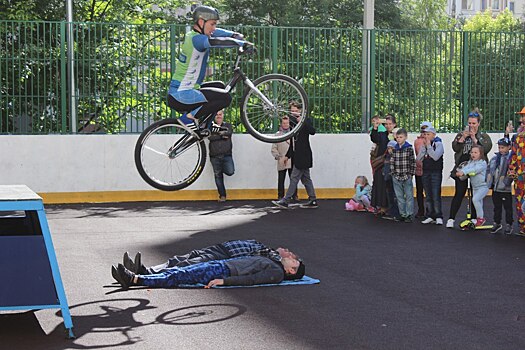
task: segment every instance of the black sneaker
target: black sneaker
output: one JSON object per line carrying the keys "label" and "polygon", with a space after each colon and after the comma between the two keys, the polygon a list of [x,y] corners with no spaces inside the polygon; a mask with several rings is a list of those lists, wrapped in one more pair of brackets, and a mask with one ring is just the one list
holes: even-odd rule
{"label": "black sneaker", "polygon": [[133,283],[133,279],[136,275],[130,271],[123,266],[123,265],[119,263],[117,267],[113,265],[111,269],[111,272],[114,279],[121,285],[123,289],[128,289]]}
{"label": "black sneaker", "polygon": [[288,203],[283,199],[279,199],[281,200],[273,201],[271,202],[276,206],[287,209],[288,207]]}
{"label": "black sneaker", "polygon": [[405,224],[406,223],[412,223],[413,221],[412,217],[410,216],[406,217],[404,219]]}
{"label": "black sneaker", "polygon": [[318,208],[318,205],[317,200],[311,200],[306,203],[299,206],[302,208],[306,208],[311,209]]}
{"label": "black sneaker", "polygon": [[506,224],[504,232],[507,235],[512,235],[513,231],[513,227],[512,224]]}
{"label": "black sneaker", "polygon": [[501,224],[495,223],[494,223],[492,228],[490,232],[490,233],[495,234],[499,232],[503,229],[503,226]]}

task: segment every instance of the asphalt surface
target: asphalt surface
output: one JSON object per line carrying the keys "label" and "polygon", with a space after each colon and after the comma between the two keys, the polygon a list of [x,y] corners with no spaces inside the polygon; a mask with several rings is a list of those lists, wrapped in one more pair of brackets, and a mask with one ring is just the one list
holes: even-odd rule
{"label": "asphalt surface", "polygon": [[[525,237],[492,235],[486,231],[464,232],[434,225],[400,223],[378,219],[367,213],[348,213],[342,200],[323,200],[319,209],[277,210],[264,201],[142,203],[47,206],[47,215],[73,320],[76,339],[66,340],[62,319],[56,309],[0,314],[0,349],[433,349],[525,349],[525,304],[524,299]],[[156,264],[173,255],[227,240],[255,238],[272,246],[285,246],[297,252],[305,261],[307,275],[321,280],[321,284],[301,286],[226,289],[154,289],[140,288],[123,291],[111,280],[110,265],[121,261],[123,251],[141,251],[145,264]],[[486,199],[485,211],[491,217],[490,199]],[[449,199],[445,199],[444,208],[448,214]]]}

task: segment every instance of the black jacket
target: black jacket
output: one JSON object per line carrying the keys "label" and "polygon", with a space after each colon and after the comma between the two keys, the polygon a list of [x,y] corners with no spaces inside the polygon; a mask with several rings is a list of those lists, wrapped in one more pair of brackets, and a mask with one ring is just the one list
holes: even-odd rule
{"label": "black jacket", "polygon": [[224,122],[220,125],[229,129],[226,131],[222,131],[218,133],[212,133],[209,139],[209,151],[210,157],[232,155],[232,144],[231,137],[233,132],[232,125],[228,123]]}
{"label": "black jacket", "polygon": [[311,122],[309,118],[307,118],[304,123],[297,135],[293,137],[293,138],[286,156],[289,158],[291,158],[294,166],[299,169],[307,169],[312,168],[313,164],[313,159],[312,152],[309,140],[309,135],[314,135],[316,131]]}

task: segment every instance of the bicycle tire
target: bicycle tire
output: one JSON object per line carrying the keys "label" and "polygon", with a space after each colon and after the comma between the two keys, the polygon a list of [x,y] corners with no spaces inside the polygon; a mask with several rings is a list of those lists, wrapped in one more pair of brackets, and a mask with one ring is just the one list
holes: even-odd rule
{"label": "bicycle tire", "polygon": [[[206,160],[206,146],[204,140],[199,140],[188,134],[178,123],[175,119],[170,118],[153,123],[147,127],[141,134],[136,143],[134,153],[135,164],[138,171],[143,180],[153,187],[165,191],[174,191],[182,189],[195,182],[202,172],[204,168]],[[170,148],[180,142],[176,149],[180,151],[176,156]]]}
{"label": "bicycle tire", "polygon": [[[275,109],[269,109],[255,92],[249,88],[246,88],[240,103],[241,120],[247,130],[252,136],[261,141],[271,143],[281,142],[291,138],[298,133],[304,123],[308,113],[308,98],[305,90],[296,80],[288,76],[280,74],[269,74],[260,77],[252,82],[256,88],[264,91],[264,95],[275,105]],[[295,125],[289,133],[277,135],[281,116],[289,114],[289,100],[296,100],[303,105],[300,121]],[[257,110],[255,112],[248,112],[249,108]],[[279,84],[284,88],[278,88]],[[283,92],[289,94],[284,96]]]}

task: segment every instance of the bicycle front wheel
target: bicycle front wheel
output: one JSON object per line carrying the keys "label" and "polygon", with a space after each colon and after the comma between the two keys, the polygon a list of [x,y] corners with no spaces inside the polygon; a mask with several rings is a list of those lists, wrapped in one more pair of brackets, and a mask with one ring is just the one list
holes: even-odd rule
{"label": "bicycle front wheel", "polygon": [[150,185],[158,189],[166,191],[173,191],[182,189],[188,186],[198,178],[204,169],[206,158],[206,148],[204,140],[200,140],[189,134],[179,125],[175,119],[165,119],[151,125],[143,131],[136,143],[135,150],[135,163],[140,176]]}
{"label": "bicycle front wheel", "polygon": [[[273,143],[285,141],[295,135],[301,128],[308,114],[308,100],[307,95],[303,87],[294,79],[288,76],[279,74],[269,74],[256,79],[253,83],[256,89],[270,101],[274,106],[269,105],[254,89],[247,88],[242,98],[241,105],[241,119],[250,134],[261,141]],[[285,134],[278,134],[281,118],[285,116],[290,116],[290,132]],[[296,118],[290,115],[290,101],[297,101],[302,107],[300,118]]]}

